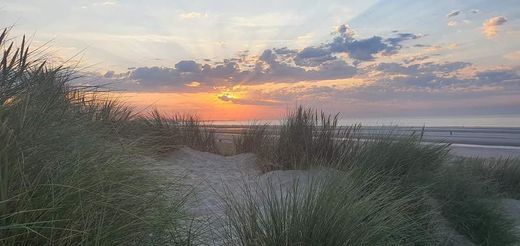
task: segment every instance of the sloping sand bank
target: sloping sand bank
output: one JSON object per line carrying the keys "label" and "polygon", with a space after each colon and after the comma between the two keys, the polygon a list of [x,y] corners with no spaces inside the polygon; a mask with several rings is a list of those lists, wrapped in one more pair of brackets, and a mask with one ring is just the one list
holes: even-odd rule
{"label": "sloping sand bank", "polygon": [[[226,192],[240,194],[243,190],[244,184],[255,182],[254,184],[263,183],[257,181],[268,179],[273,180],[283,186],[290,187],[296,178],[301,181],[321,173],[322,171],[313,170],[309,171],[301,171],[297,170],[287,171],[276,171],[262,174],[255,165],[257,160],[255,154],[241,154],[227,157],[215,154],[197,151],[189,148],[183,148],[172,153],[163,160],[154,164],[153,169],[161,174],[173,179],[177,179],[182,176],[183,178],[183,183],[192,188],[194,193],[194,200],[190,201],[189,208],[190,212],[205,222],[210,227],[207,233],[204,237],[209,245],[221,245],[222,243],[217,235],[222,223],[224,211],[219,200],[221,195]],[[512,217],[517,223],[520,230],[520,202],[516,200],[508,199],[504,201],[504,211]],[[219,223],[214,223],[220,220]]]}

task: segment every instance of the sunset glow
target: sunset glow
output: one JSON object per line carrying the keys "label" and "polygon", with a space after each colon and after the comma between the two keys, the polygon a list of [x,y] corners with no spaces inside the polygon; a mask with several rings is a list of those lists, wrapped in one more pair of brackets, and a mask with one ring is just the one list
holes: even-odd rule
{"label": "sunset glow", "polygon": [[17,25],[15,31],[21,33],[36,33],[31,41],[38,46],[52,40],[52,49],[48,50],[57,64],[64,62],[82,67],[82,77],[74,83],[84,85],[102,85],[128,104],[142,110],[154,108],[167,112],[187,112],[199,114],[203,119],[222,120],[271,119],[280,118],[280,112],[299,104],[341,113],[347,117],[407,116],[520,114],[520,105],[516,96],[520,93],[520,9],[514,0],[498,1],[439,1],[434,4],[423,1],[330,1],[325,4],[308,1],[290,1],[252,4],[239,1],[153,1],[145,3],[137,1],[55,1],[51,4],[31,0],[5,1],[0,4],[0,22]]}

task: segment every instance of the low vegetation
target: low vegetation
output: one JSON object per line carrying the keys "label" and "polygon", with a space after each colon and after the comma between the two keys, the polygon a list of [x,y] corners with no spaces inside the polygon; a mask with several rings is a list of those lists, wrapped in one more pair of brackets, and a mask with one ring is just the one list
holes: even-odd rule
{"label": "low vegetation", "polygon": [[441,213],[450,223],[453,228],[461,234],[479,245],[516,245],[519,239],[512,220],[506,217],[501,209],[500,200],[500,195],[493,179],[486,179],[480,178],[472,173],[472,169],[462,165],[454,165],[443,168],[436,176],[437,181],[432,187],[432,196],[439,202]]}
{"label": "low vegetation", "polygon": [[[364,191],[369,197],[372,191],[392,187],[393,197],[404,197],[410,193],[417,197],[406,202],[407,209],[399,211],[401,214],[416,221],[415,226],[423,236],[435,234],[436,213],[448,220],[448,226],[474,243],[480,245],[516,245],[519,239],[513,223],[503,213],[500,202],[501,197],[518,198],[520,175],[518,161],[504,160],[454,159],[449,157],[449,144],[427,144],[422,142],[422,132],[416,132],[409,135],[398,134],[391,129],[386,128],[376,133],[368,133],[359,126],[343,127],[338,126],[338,117],[299,107],[297,110],[290,112],[275,135],[265,136],[265,130],[268,126],[253,126],[248,128],[248,133],[242,138],[250,138],[246,141],[237,141],[238,145],[248,142],[248,146],[239,150],[255,152],[269,164],[262,166],[263,170],[325,168],[346,172],[356,184],[365,187]],[[301,223],[293,224],[292,217],[276,216],[277,220],[268,220],[263,217],[273,214],[313,213],[306,210],[312,208],[285,205],[294,195],[292,190],[283,196],[273,197],[261,193],[264,205],[252,206],[251,198],[247,197],[245,205],[238,206],[248,212],[238,213],[238,209],[232,209],[231,221],[238,221],[240,226],[234,225],[235,232],[242,241],[249,241],[251,235],[262,245],[268,245],[269,241],[262,236],[266,231],[265,227],[276,227],[282,224],[288,227],[295,226],[299,231],[314,230],[312,223]],[[321,235],[346,234],[338,229],[330,230],[312,231]],[[315,201],[314,195],[304,194],[298,202],[304,204]],[[442,238],[424,237],[429,239],[431,244],[437,244]],[[418,223],[425,214],[431,215],[426,222]],[[361,239],[363,234],[354,234],[349,240]],[[349,200],[342,203],[356,203],[355,196],[350,196]],[[407,234],[399,234],[397,238],[408,238]],[[264,140],[255,142],[255,138]],[[371,186],[365,186],[367,181]],[[397,203],[402,200],[394,199]]]}
{"label": "low vegetation", "polygon": [[229,224],[225,226],[229,230],[225,234],[227,245],[414,245],[435,245],[436,239],[427,231],[423,231],[423,223],[432,224],[432,215],[427,211],[416,213],[414,217],[409,216],[410,211],[416,209],[422,201],[418,199],[415,193],[404,194],[395,186],[382,186],[378,177],[365,177],[363,181],[350,177],[345,173],[338,173],[301,180],[296,179],[291,184],[284,186],[277,184],[276,179],[267,179],[251,185],[245,185],[242,194],[227,194],[224,200]]}
{"label": "low vegetation", "polygon": [[462,166],[464,169],[469,171],[474,176],[484,180],[488,180],[496,187],[498,192],[502,193],[501,195],[509,198],[520,199],[520,160],[516,159],[494,159],[468,158],[463,158],[454,161],[454,166]]}
{"label": "low vegetation", "polygon": [[183,245],[190,244],[196,235],[194,231],[181,225],[188,215],[185,211],[185,203],[189,194],[178,182],[168,182],[158,175],[152,175],[146,168],[149,159],[134,152],[154,154],[148,150],[161,151],[180,144],[211,151],[213,134],[201,129],[200,123],[193,117],[164,118],[156,113],[149,117],[138,117],[128,108],[114,101],[101,99],[95,87],[75,87],[68,84],[74,77],[74,71],[63,66],[54,67],[48,66],[44,58],[35,57],[24,38],[20,41],[8,39],[8,29],[0,34],[0,48],[2,52],[0,64],[0,245],[160,245],[176,243]]}

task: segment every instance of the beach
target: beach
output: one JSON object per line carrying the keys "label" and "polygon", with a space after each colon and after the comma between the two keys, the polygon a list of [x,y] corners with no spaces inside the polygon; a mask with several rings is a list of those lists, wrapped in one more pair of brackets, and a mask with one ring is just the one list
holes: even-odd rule
{"label": "beach", "polygon": [[[428,143],[447,143],[451,144],[451,154],[458,156],[465,157],[498,158],[520,158],[520,127],[424,127],[423,142]],[[419,134],[423,131],[423,127],[367,126],[361,128],[360,135],[366,137],[388,133],[407,135],[412,133]],[[240,125],[214,125],[210,127],[215,130],[217,138],[222,145],[232,145],[233,138],[239,135],[248,126]],[[278,126],[270,126],[272,133],[276,130]]]}

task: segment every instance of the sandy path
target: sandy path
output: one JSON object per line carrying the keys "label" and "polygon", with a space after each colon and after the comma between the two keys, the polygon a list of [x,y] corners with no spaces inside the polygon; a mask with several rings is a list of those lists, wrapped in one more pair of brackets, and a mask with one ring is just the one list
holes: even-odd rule
{"label": "sandy path", "polygon": [[202,238],[206,242],[211,242],[206,245],[223,245],[218,234],[218,230],[222,223],[224,212],[222,208],[219,195],[223,195],[226,189],[230,192],[236,193],[240,192],[243,185],[258,176],[260,173],[255,164],[256,158],[254,154],[241,154],[228,157],[210,153],[197,151],[189,148],[183,148],[172,153],[162,160],[154,164],[153,169],[163,175],[172,180],[177,180],[182,179],[182,183],[192,189],[193,195],[192,200],[189,201],[188,211],[195,216],[205,232]]}
{"label": "sandy path", "polygon": [[232,156],[225,156],[204,152],[197,151],[189,148],[183,148],[172,153],[162,160],[153,164],[153,170],[172,180],[179,180],[182,176],[182,183],[193,189],[193,199],[189,203],[189,211],[205,224],[210,226],[205,229],[204,241],[211,242],[206,245],[223,245],[222,239],[219,235],[224,228],[225,222],[224,210],[220,199],[220,195],[228,194],[239,195],[243,194],[243,189],[245,185],[253,185],[249,187],[254,187],[269,182],[277,187],[292,187],[295,180],[303,180],[311,178],[315,176],[324,174],[326,171],[315,170],[307,171],[298,170],[278,171],[273,171],[268,173],[262,174],[255,164],[257,160],[255,154],[240,154]]}
{"label": "sandy path", "polygon": [[168,156],[165,161],[171,167],[165,171],[181,173],[185,175],[185,184],[192,186],[197,197],[197,204],[191,208],[191,212],[198,216],[200,215],[205,216],[215,213],[220,213],[218,203],[219,198],[217,193],[222,193],[226,187],[232,191],[239,188],[242,183],[250,176],[255,176],[261,173],[255,166],[256,158],[254,154],[243,154],[227,157],[215,154],[205,152],[201,152],[188,148],[182,148]]}

